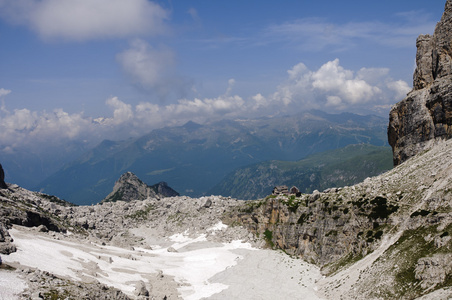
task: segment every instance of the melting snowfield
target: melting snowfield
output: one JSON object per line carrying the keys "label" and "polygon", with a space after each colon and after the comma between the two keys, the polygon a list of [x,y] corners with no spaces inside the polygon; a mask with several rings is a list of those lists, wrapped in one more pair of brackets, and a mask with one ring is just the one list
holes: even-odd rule
{"label": "melting snowfield", "polygon": [[[190,300],[207,298],[212,299],[319,299],[315,293],[315,282],[321,278],[319,268],[276,251],[253,249],[250,244],[237,241],[226,243],[209,243],[203,233],[196,238],[189,238],[186,233],[173,235],[164,246],[155,245],[151,247],[126,249],[112,246],[104,246],[73,238],[57,239],[48,234],[15,225],[10,232],[18,251],[2,258],[6,263],[18,263],[23,266],[40,269],[73,280],[88,282],[95,280],[117,288],[134,298],[135,284],[140,281],[149,282],[149,278],[155,278],[158,273],[163,273],[168,280],[175,281],[178,295],[183,299]],[[16,280],[15,288],[9,294],[17,293],[24,288],[19,279],[11,277],[15,273],[8,272],[9,279],[5,280],[5,272],[0,272],[0,283],[2,287]],[[221,230],[223,225],[219,224],[214,230]],[[153,288],[157,288],[156,282],[152,282]]]}
{"label": "melting snowfield", "polygon": [[4,300],[9,299],[15,299],[16,295],[22,292],[26,287],[26,285],[24,281],[18,277],[18,275],[10,271],[8,271],[0,269],[0,299]]}

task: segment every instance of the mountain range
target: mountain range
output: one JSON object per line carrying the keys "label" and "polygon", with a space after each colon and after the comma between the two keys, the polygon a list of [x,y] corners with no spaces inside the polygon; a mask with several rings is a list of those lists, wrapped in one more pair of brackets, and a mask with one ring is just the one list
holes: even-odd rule
{"label": "mountain range", "polygon": [[348,113],[338,114],[328,114],[318,111],[289,116],[243,120],[225,120],[202,124],[189,122],[182,126],[170,127],[155,130],[139,138],[122,141],[105,140],[97,146],[38,184],[34,189],[50,194],[54,194],[76,204],[92,204],[100,201],[111,191],[111,187],[120,175],[128,171],[132,172],[149,185],[164,181],[181,195],[196,196],[205,195],[227,175],[237,168],[269,160],[298,160],[315,153],[344,147],[350,144],[368,144],[380,146],[388,145],[386,136],[387,120],[376,116],[362,116]]}
{"label": "mountain range", "polygon": [[343,148],[317,153],[297,161],[289,161],[271,160],[239,168],[229,174],[211,190],[209,194],[231,196],[235,198],[247,200],[263,198],[271,193],[273,188],[280,185],[295,186],[303,193],[311,193],[315,190],[323,190],[328,188],[341,187],[355,184],[362,181],[368,177],[377,175],[392,168],[392,153],[390,147],[382,147],[365,144],[349,145]]}

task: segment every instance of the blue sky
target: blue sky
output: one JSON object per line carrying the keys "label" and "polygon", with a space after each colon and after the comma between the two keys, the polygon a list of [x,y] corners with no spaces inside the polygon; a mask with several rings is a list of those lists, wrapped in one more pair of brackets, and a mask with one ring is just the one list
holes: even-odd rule
{"label": "blue sky", "polygon": [[390,106],[402,99],[411,88],[415,61],[415,41],[418,34],[431,34],[443,11],[446,0],[318,1],[215,1],[81,0],[0,0],[0,151],[12,151],[38,141],[68,140],[79,139],[93,142],[106,137],[116,139],[139,135],[158,127],[184,123],[189,120],[201,122],[223,118],[238,118],[292,113],[312,109],[321,109],[332,113],[349,112],[387,116]]}

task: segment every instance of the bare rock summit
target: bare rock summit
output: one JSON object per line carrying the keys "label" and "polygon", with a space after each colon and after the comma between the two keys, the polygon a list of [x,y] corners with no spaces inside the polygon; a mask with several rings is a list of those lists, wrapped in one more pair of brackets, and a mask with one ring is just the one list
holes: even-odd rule
{"label": "bare rock summit", "polygon": [[119,200],[123,201],[140,200],[144,200],[148,198],[157,198],[177,196],[180,195],[170,187],[165,182],[161,182],[152,186],[148,185],[139,179],[136,175],[131,172],[126,172],[116,181],[112,192],[101,202],[114,202]]}

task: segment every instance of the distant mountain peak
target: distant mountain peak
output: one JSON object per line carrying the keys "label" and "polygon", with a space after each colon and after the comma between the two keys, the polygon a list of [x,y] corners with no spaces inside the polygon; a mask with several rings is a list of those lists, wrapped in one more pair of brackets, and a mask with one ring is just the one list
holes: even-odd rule
{"label": "distant mountain peak", "polygon": [[182,126],[184,128],[189,131],[194,131],[202,127],[202,125],[197,123],[190,120],[191,121],[189,121]]}
{"label": "distant mountain peak", "polygon": [[116,181],[112,191],[102,202],[130,201],[133,200],[144,200],[148,198],[156,198],[158,199],[164,197],[178,196],[179,194],[170,187],[168,185],[166,182],[161,182],[153,186],[149,186],[138,178],[134,173],[128,171],[120,176],[120,178]]}

